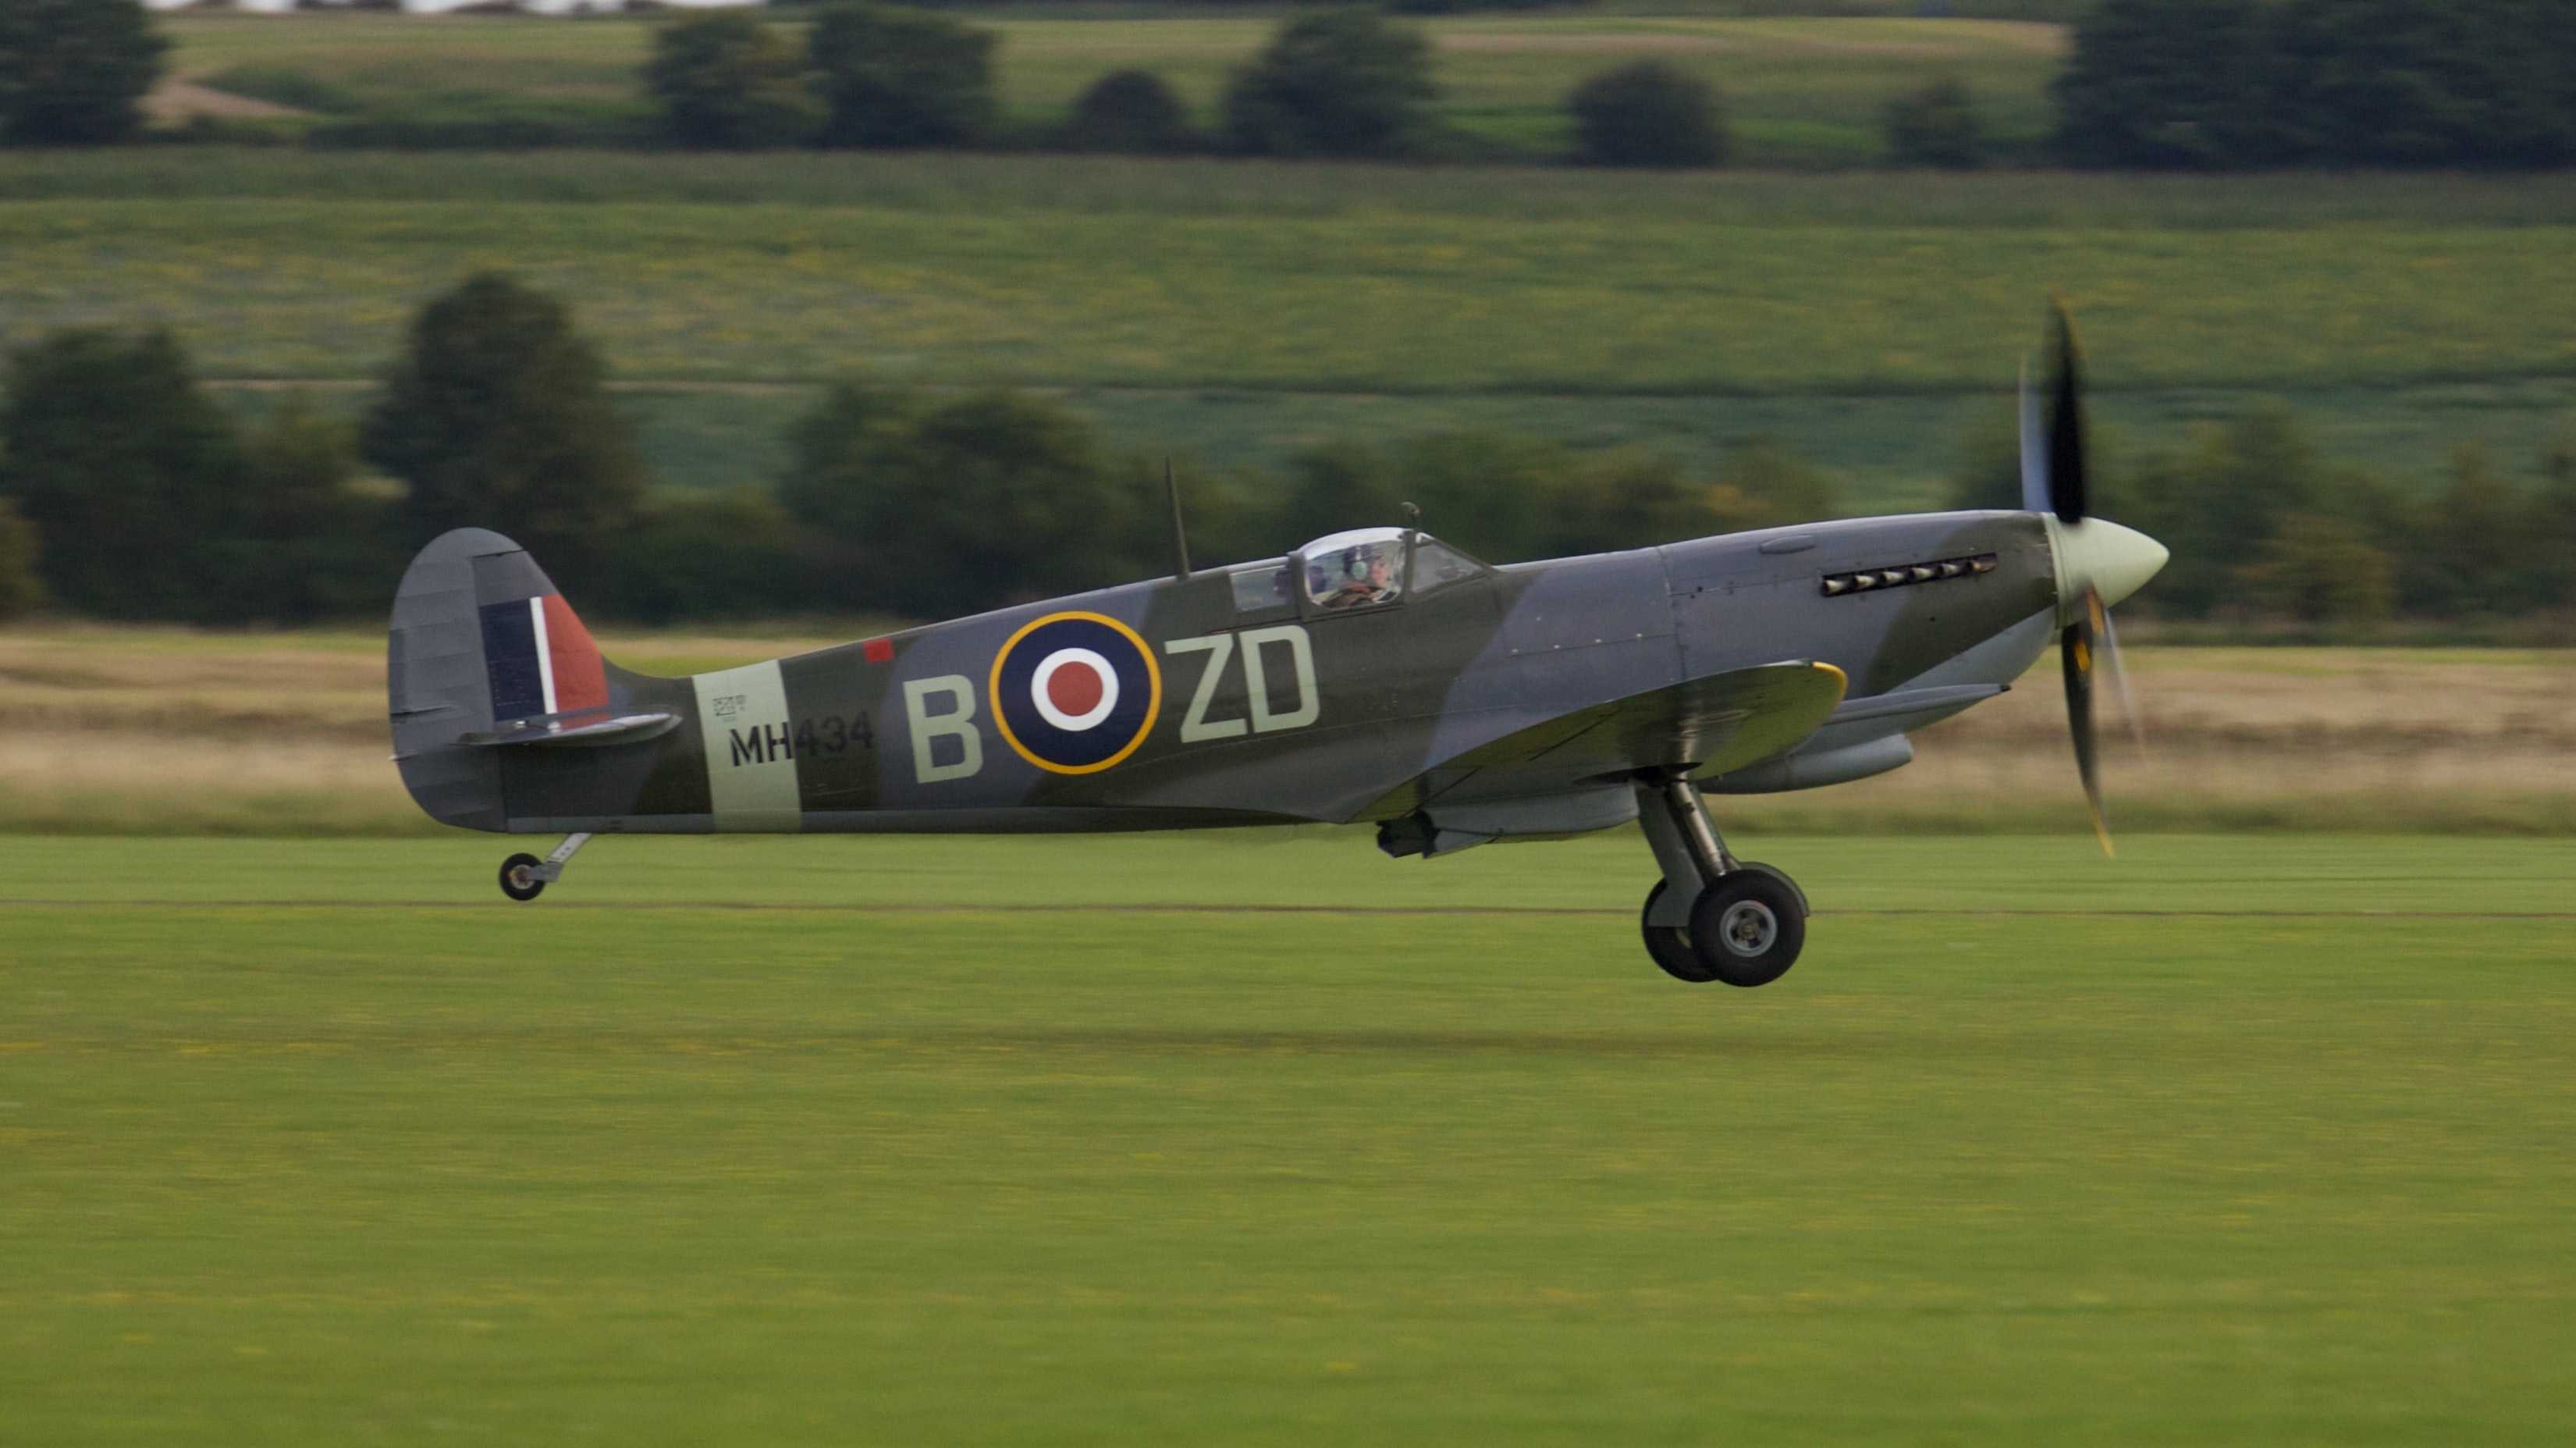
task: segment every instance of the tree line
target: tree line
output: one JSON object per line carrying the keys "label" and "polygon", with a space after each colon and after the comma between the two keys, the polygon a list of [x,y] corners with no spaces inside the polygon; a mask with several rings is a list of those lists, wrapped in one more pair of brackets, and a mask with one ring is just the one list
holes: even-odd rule
{"label": "tree line", "polygon": [[[976,146],[997,140],[993,64],[999,33],[945,15],[862,3],[815,6],[801,40],[750,10],[705,11],[660,26],[644,76],[670,143],[693,148]],[[1105,74],[1078,97],[1067,119],[1043,143],[1065,150],[1156,155],[1194,153],[1276,157],[1423,158],[1441,150],[1431,46],[1425,33],[1366,9],[1332,9],[1283,19],[1264,48],[1228,78],[1217,132],[1201,134],[1174,88],[1152,71],[1130,68]],[[1727,149],[1723,106],[1706,81],[1659,62],[1639,62],[1602,73],[1573,90],[1565,102],[1578,134],[1577,159],[1591,164],[1701,166],[1721,162]]]}
{"label": "tree line", "polygon": [[2576,5],[2549,0],[2105,0],[2075,27],[2072,56],[2053,86],[2059,107],[2058,150],[2074,164],[2110,167],[2241,169],[2291,166],[2544,167],[2576,163]]}
{"label": "tree line", "polygon": [[[2565,0],[2098,0],[2074,26],[2071,55],[2052,86],[2058,115],[2047,159],[2090,167],[2246,169],[2283,166],[2546,167],[2576,163],[2576,7]],[[998,32],[939,13],[848,0],[778,6],[797,20],[785,25],[750,9],[676,12],[658,22],[643,82],[656,105],[663,143],[692,148],[1040,145],[1090,151],[1412,159],[1474,158],[1477,147],[1439,125],[1432,49],[1423,31],[1368,8],[1311,11],[1284,18],[1263,50],[1228,78],[1216,130],[1202,134],[1170,84],[1148,70],[1104,74],[1047,136],[1003,135],[993,91]],[[164,68],[166,44],[137,0],[12,0],[0,9],[0,141],[51,146],[131,140],[143,126],[138,102]],[[1594,75],[1564,97],[1580,164],[1685,167],[1721,165],[1731,152],[1725,99],[1703,78],[1668,62],[1641,59]],[[1996,159],[1974,93],[1953,76],[1889,97],[1881,116],[1888,157],[1903,165],[1972,166]],[[312,132],[313,144],[494,146],[548,143],[550,130],[506,120],[417,125],[350,120]],[[1407,0],[1386,10],[1436,11],[1446,0]]]}
{"label": "tree line", "polygon": [[[1119,451],[1086,419],[1049,399],[1003,389],[938,394],[854,376],[834,385],[791,427],[788,468],[768,485],[712,494],[657,493],[605,388],[606,368],[561,301],[500,274],[482,274],[422,307],[375,400],[355,426],[291,399],[245,426],[197,381],[182,347],[166,332],[59,331],[16,350],[0,372],[0,615],[51,605],[91,617],[221,623],[297,623],[377,614],[411,551],[451,526],[493,526],[530,547],[589,610],[641,621],[877,611],[920,617],[962,612],[1153,575],[1168,564],[1161,458]],[[1622,546],[1832,514],[1837,503],[1824,474],[1768,443],[1742,446],[1709,478],[1641,449],[1574,451],[1538,439],[1449,432],[1386,449],[1340,440],[1302,452],[1280,473],[1216,471],[1178,460],[1196,549],[1209,563],[1279,555],[1309,537],[1356,524],[1399,521],[1401,502],[1416,502],[1464,545],[1503,559]]]}
{"label": "tree line", "polygon": [[[2093,512],[2145,530],[2172,550],[2166,570],[2127,610],[2161,618],[2284,621],[2318,625],[2370,624],[2398,618],[2425,620],[2511,619],[2576,610],[2576,418],[2543,452],[2538,486],[2520,485],[2489,449],[2473,442],[2454,449],[2440,486],[2425,493],[2403,489],[2381,473],[2325,455],[2291,409],[2273,401],[2149,448],[2095,447]],[[2011,418],[1998,415],[1971,446],[1947,500],[1952,507],[2019,507],[2018,447]]]}
{"label": "tree line", "polygon": [[[102,619],[295,623],[377,616],[410,552],[447,527],[492,526],[529,545],[590,613],[645,622],[868,611],[939,617],[1153,575],[1169,565],[1160,457],[1122,450],[1082,416],[1046,398],[1003,389],[939,394],[855,375],[831,386],[790,428],[787,466],[766,485],[708,494],[657,492],[605,388],[607,368],[561,301],[501,274],[479,275],[421,307],[375,399],[355,425],[290,399],[247,425],[209,394],[170,335],[71,328],[18,348],[0,372],[0,617],[45,605]],[[2441,488],[2425,499],[2325,455],[2289,411],[2272,405],[2155,450],[2102,449],[2099,510],[2166,540],[2174,561],[2138,611],[2169,618],[2286,619],[2318,624],[2507,617],[2576,608],[2576,427],[2542,459],[2542,483],[2527,488],[2479,448],[2462,448]],[[1642,446],[1584,449],[1511,433],[1455,430],[1382,446],[1345,438],[1303,450],[1278,471],[1213,469],[1178,460],[1196,555],[1207,564],[1277,555],[1330,530],[1399,520],[1408,501],[1446,538],[1497,563],[1611,549],[1835,516],[1842,508],[1830,476],[1772,440],[1744,439],[1704,473]],[[2014,428],[2002,416],[1966,446],[1949,501],[1959,507],[2018,507]]]}

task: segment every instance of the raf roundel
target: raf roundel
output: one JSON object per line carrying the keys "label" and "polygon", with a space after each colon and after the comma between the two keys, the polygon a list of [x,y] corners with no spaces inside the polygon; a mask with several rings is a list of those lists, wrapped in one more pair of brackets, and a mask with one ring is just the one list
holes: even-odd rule
{"label": "raf roundel", "polygon": [[1083,774],[1107,769],[1128,757],[1147,737],[1159,712],[1161,685],[1158,668],[1143,640],[1124,623],[1088,611],[1049,614],[1022,627],[1002,646],[992,667],[989,689],[1000,731],[1013,750],[1034,765],[1054,773]]}

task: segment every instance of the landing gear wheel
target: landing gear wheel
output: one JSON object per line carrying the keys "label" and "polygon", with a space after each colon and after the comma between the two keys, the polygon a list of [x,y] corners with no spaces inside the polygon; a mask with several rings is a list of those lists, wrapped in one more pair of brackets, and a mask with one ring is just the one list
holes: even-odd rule
{"label": "landing gear wheel", "polygon": [[1739,861],[1731,872],[1749,872],[1770,875],[1789,891],[1797,903],[1798,913],[1802,921],[1812,913],[1802,888],[1784,872],[1773,866],[1763,863],[1751,861]]}
{"label": "landing gear wheel", "polygon": [[1641,913],[1641,930],[1647,951],[1657,965],[1675,979],[1694,984],[1709,983],[1719,978],[1700,959],[1693,947],[1688,931],[1678,927],[1660,927],[1649,923],[1657,904],[1667,890],[1666,882],[1658,881],[1650,890]]}
{"label": "landing gear wheel", "polygon": [[1776,980],[1793,966],[1803,945],[1805,916],[1801,900],[1785,878],[1765,871],[1737,870],[1713,880],[1694,904],[1689,938],[1702,966],[1715,979],[1736,987],[1757,987]]}
{"label": "landing gear wheel", "polygon": [[546,882],[534,873],[542,862],[532,854],[518,853],[507,858],[499,868],[499,886],[511,900],[523,902],[533,900],[544,891]]}

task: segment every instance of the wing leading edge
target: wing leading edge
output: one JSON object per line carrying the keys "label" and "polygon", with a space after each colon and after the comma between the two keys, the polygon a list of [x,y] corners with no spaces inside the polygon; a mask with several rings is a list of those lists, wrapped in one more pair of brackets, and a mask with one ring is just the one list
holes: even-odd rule
{"label": "wing leading edge", "polygon": [[1744,768],[1789,752],[1823,725],[1840,703],[1849,682],[1841,669],[1818,661],[1789,661],[1714,674],[1572,711],[1460,752],[1392,791],[1371,814],[1458,797],[1484,798],[1555,793],[1649,770],[1685,768],[1696,774],[1713,775]]}

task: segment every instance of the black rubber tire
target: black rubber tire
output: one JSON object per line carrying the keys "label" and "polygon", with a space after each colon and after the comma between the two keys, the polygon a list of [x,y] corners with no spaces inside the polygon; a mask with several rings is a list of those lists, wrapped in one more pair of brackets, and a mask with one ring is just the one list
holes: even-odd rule
{"label": "black rubber tire", "polygon": [[1802,888],[1784,872],[1775,867],[1760,862],[1742,861],[1735,866],[1736,870],[1767,874],[1774,877],[1787,888],[1798,901],[1799,913],[1802,919],[1812,914]]}
{"label": "black rubber tire", "polygon": [[1715,880],[1694,904],[1690,937],[1699,959],[1714,979],[1743,989],[1774,982],[1794,965],[1803,946],[1805,916],[1798,894],[1783,878],[1770,871],[1737,870]]}
{"label": "black rubber tire", "polygon": [[1658,927],[1645,923],[1668,886],[1660,879],[1651,889],[1641,910],[1640,925],[1646,950],[1657,966],[1675,979],[1694,984],[1710,983],[1718,978],[1700,959],[1692,945],[1687,931],[1677,927]]}
{"label": "black rubber tire", "polygon": [[524,870],[531,871],[542,863],[537,857],[524,853],[510,855],[501,865],[498,878],[502,892],[514,901],[526,902],[537,898],[544,890],[546,882],[531,875],[519,882],[514,882],[514,873]]}

